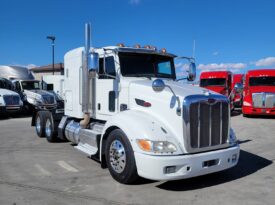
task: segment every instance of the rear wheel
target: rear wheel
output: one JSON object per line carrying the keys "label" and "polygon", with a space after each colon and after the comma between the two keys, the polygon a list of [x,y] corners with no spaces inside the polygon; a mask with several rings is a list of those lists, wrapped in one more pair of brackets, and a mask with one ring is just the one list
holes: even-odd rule
{"label": "rear wheel", "polygon": [[127,137],[123,131],[119,129],[115,129],[117,130],[112,131],[108,137],[107,139],[105,153],[107,166],[113,178],[119,182],[125,184],[129,184],[135,182],[139,177],[137,173],[137,171],[134,154],[130,143]]}
{"label": "rear wheel", "polygon": [[45,135],[47,139],[48,142],[56,142],[58,141],[56,128],[51,114],[52,113],[48,112],[45,118],[45,128],[44,126]]}
{"label": "rear wheel", "polygon": [[45,137],[45,113],[44,111],[41,111],[37,112],[35,119],[35,126],[36,132],[38,137],[42,138]]}

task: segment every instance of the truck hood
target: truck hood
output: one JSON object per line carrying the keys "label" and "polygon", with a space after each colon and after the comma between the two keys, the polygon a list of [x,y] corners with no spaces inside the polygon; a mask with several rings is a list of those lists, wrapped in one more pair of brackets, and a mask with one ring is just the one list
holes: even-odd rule
{"label": "truck hood", "polygon": [[49,91],[41,90],[24,90],[24,92],[28,98],[29,97],[34,98],[39,97],[43,95],[54,95],[48,92]]}
{"label": "truck hood", "polygon": [[1,96],[6,95],[14,95],[18,96],[18,93],[15,92],[7,89],[4,89],[0,88],[0,94]]}
{"label": "truck hood", "polygon": [[225,87],[221,86],[207,86],[203,88],[208,89],[217,93],[223,94],[222,93],[225,89]]}
{"label": "truck hood", "polygon": [[[174,91],[176,95],[182,99],[189,95],[206,94],[204,93],[216,94],[216,93],[208,89],[195,86],[184,83],[181,81],[177,82],[177,81],[163,79],[166,85],[170,86],[173,91]],[[169,96],[171,97],[173,95],[169,88],[166,87],[163,91],[159,93],[155,92],[152,88],[152,84],[153,80],[139,80],[130,82],[129,87],[129,89],[135,91],[131,93],[144,92],[144,95],[148,94],[150,96],[155,96],[159,98],[163,95]]]}
{"label": "truck hood", "polygon": [[267,93],[272,92],[270,93],[275,93],[275,86],[250,86],[249,88],[252,94],[253,93],[265,92]]}

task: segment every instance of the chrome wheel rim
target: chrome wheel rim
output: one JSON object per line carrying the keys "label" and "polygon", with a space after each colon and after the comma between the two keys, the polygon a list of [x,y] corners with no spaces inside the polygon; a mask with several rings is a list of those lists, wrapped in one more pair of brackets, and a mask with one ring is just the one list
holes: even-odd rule
{"label": "chrome wheel rim", "polygon": [[109,151],[109,157],[110,163],[112,167],[113,170],[117,173],[122,173],[125,168],[126,164],[126,156],[125,149],[122,143],[118,140],[114,140],[111,145]]}
{"label": "chrome wheel rim", "polygon": [[41,130],[40,117],[37,117],[36,122],[36,129],[37,133],[40,133]]}
{"label": "chrome wheel rim", "polygon": [[51,123],[49,119],[47,119],[45,127],[45,132],[48,137],[51,135]]}

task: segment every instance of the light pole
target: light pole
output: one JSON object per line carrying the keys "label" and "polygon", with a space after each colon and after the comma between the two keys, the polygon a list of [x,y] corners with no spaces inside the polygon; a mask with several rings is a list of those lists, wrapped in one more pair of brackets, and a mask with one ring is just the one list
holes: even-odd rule
{"label": "light pole", "polygon": [[54,76],[54,46],[55,46],[54,42],[56,38],[54,37],[56,36],[47,36],[47,39],[52,40],[52,71]]}

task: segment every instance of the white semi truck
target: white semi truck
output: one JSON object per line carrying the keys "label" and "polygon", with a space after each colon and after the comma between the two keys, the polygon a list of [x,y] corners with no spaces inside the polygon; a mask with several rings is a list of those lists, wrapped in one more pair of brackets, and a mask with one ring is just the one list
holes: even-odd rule
{"label": "white semi truck", "polygon": [[18,113],[22,110],[23,104],[23,103],[20,98],[19,94],[10,90],[12,86],[11,82],[9,80],[0,77],[0,117],[5,116],[9,116],[9,115]]}
{"label": "white semi truck", "polygon": [[[75,147],[94,159],[100,162],[103,167],[107,166],[113,178],[121,183],[131,183],[140,177],[156,180],[173,180],[194,177],[224,170],[235,166],[238,162],[240,149],[233,131],[230,127],[230,104],[226,97],[201,88],[177,82],[174,63],[175,55],[167,53],[165,49],[159,51],[153,47],[142,48],[138,45],[134,47],[126,47],[122,45],[97,48],[89,46],[90,37],[90,26],[86,24],[86,46],[66,52],[64,59],[65,76],[64,81],[65,111],[61,119],[48,111],[39,111],[32,121],[39,136],[46,136],[49,142],[64,140],[72,141]],[[193,58],[182,57],[190,61],[189,73],[187,79],[195,80],[195,64]]]}

